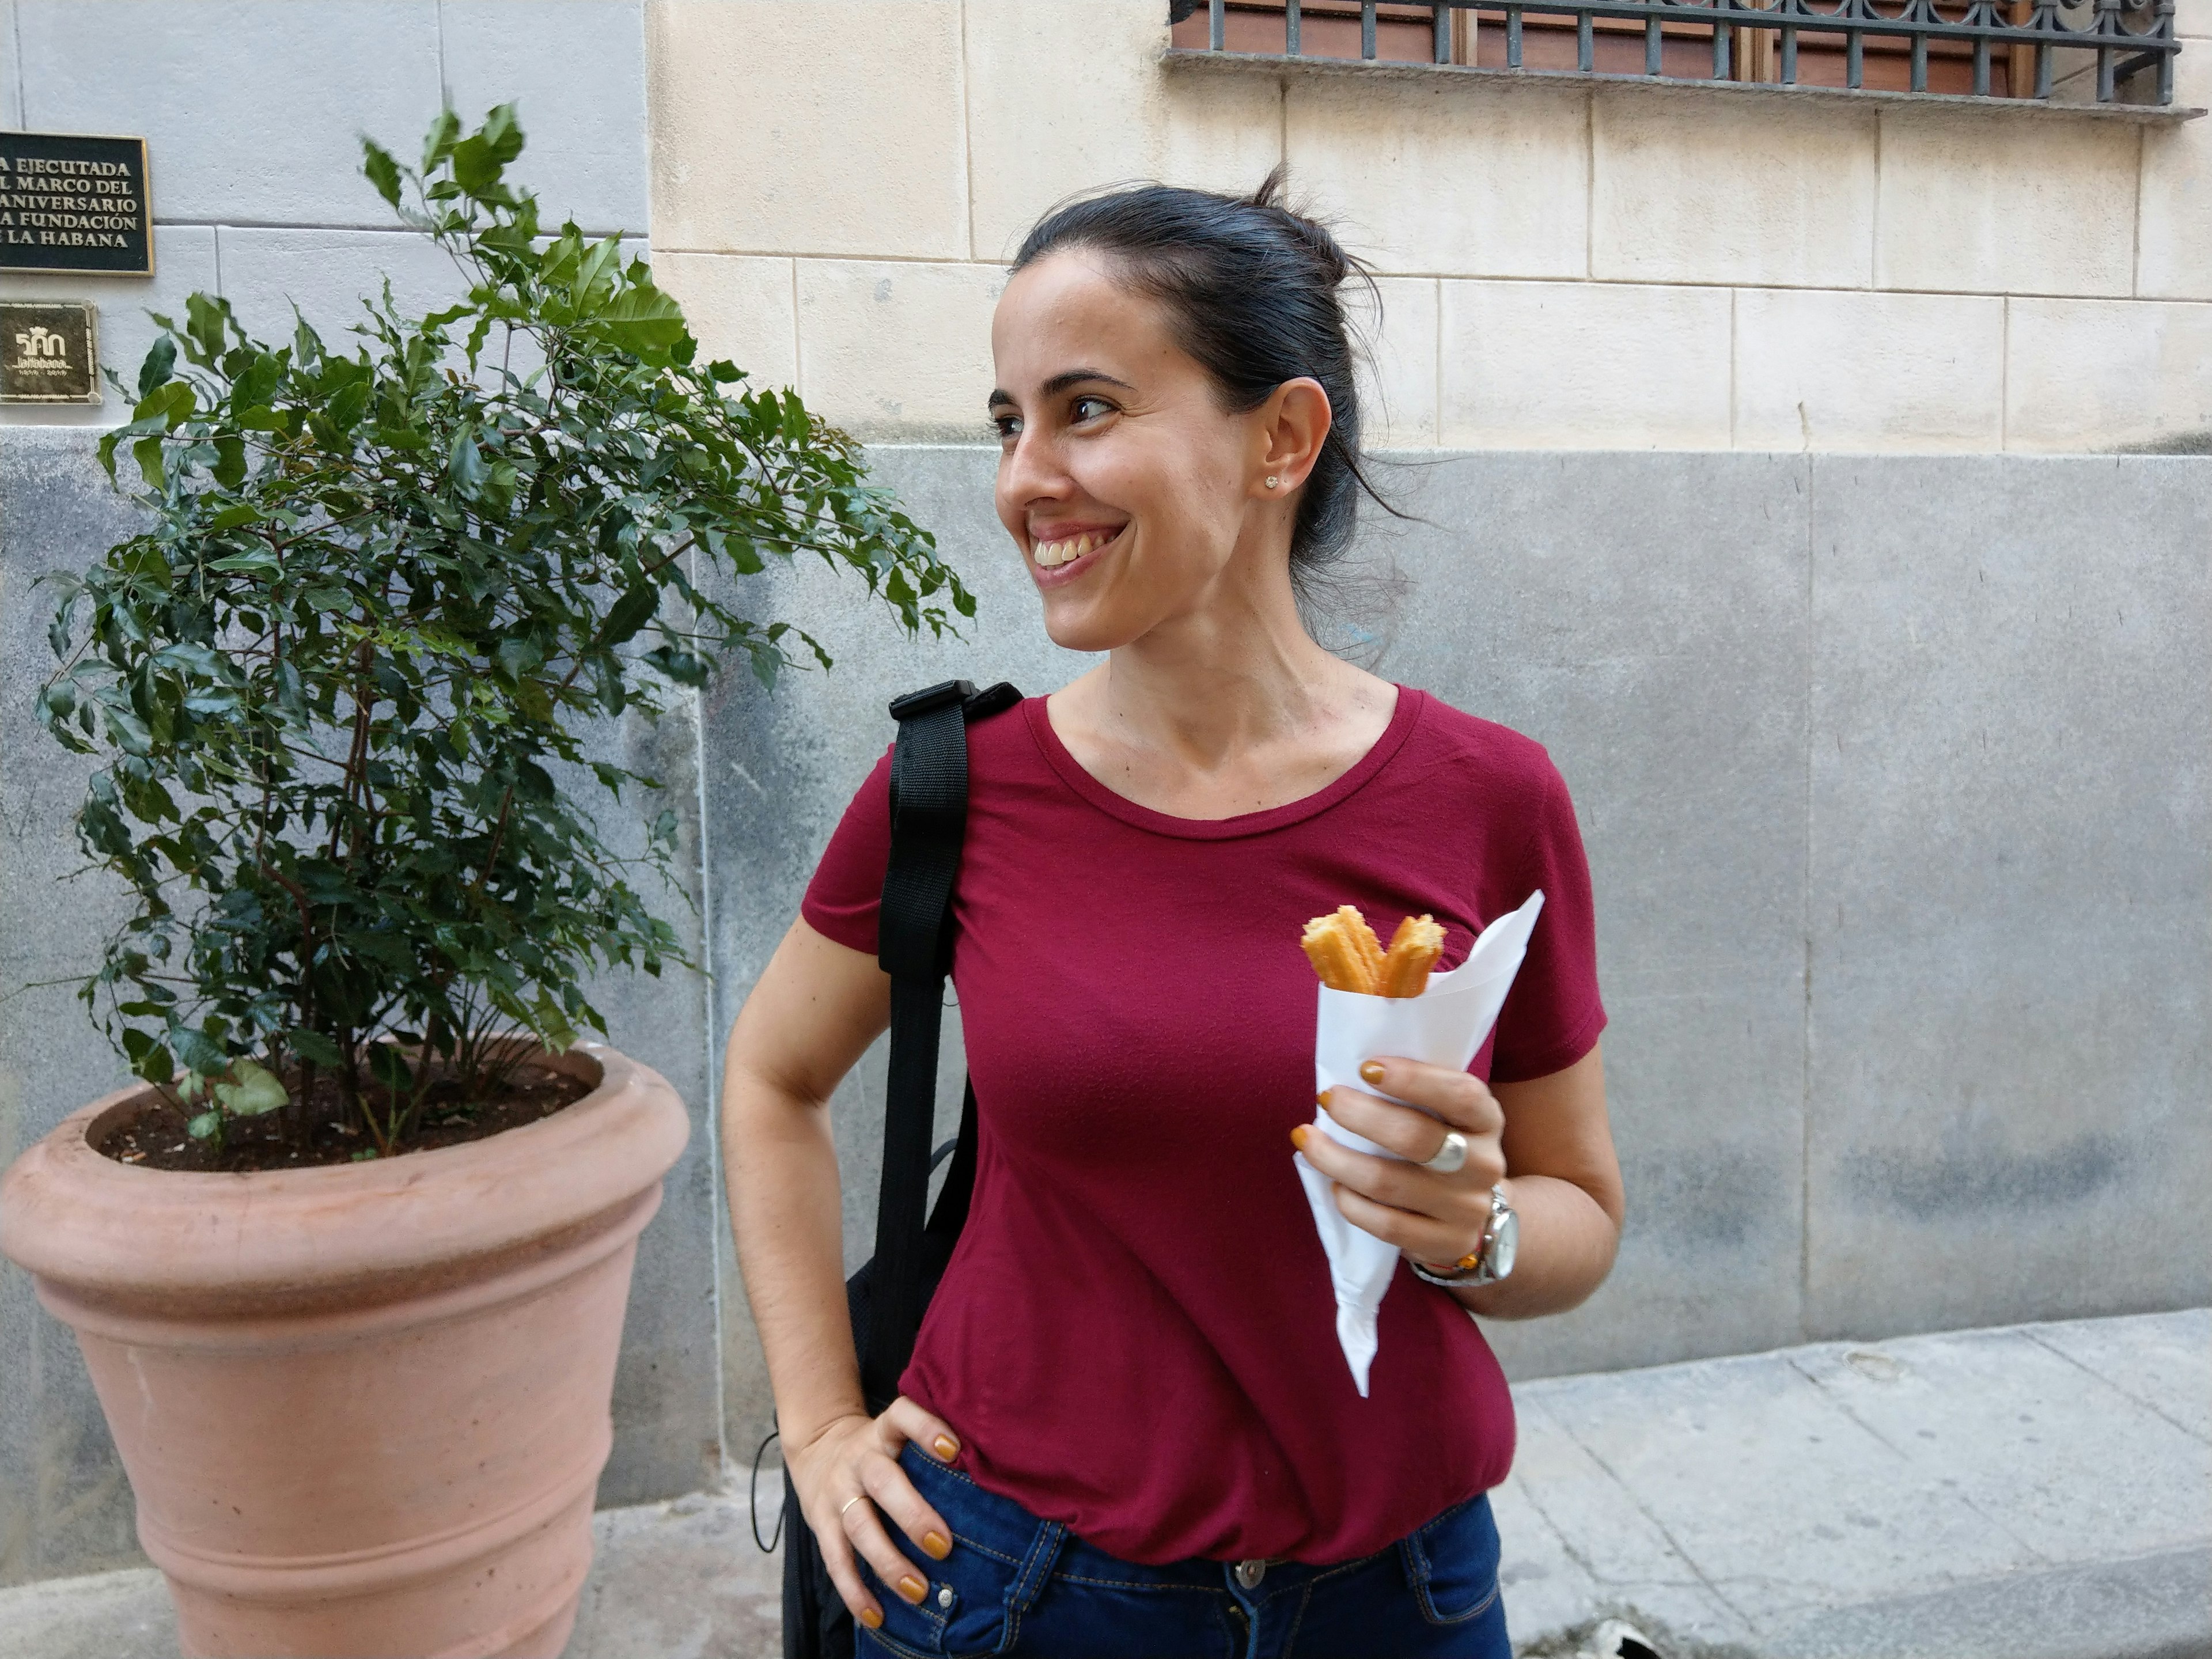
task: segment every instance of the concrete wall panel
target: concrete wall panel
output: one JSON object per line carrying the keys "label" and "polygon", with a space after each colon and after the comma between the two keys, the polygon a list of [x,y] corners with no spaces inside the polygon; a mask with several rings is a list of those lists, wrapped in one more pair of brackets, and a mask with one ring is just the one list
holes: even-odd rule
{"label": "concrete wall panel", "polygon": [[1875,283],[1885,289],[2126,296],[2135,291],[2136,165],[2144,135],[2132,126],[2016,120],[1993,132],[1985,112],[1888,108],[1881,118]]}
{"label": "concrete wall panel", "polygon": [[1815,461],[1810,777],[1808,1337],[1849,1337],[2181,1305],[2212,1296],[2212,1232],[2201,1197],[2212,1176],[2212,659],[2207,562],[2212,555],[2212,469],[2196,460],[1870,462]]}
{"label": "concrete wall panel", "polygon": [[1736,447],[1814,451],[1996,450],[2002,446],[2004,392],[2004,301],[1996,297],[1808,289],[1746,289],[1735,299],[1734,439]]}
{"label": "concrete wall panel", "polygon": [[[495,104],[514,102],[529,143],[521,167],[522,181],[539,189],[544,223],[556,228],[568,216],[594,235],[621,232],[642,240],[648,227],[649,194],[646,145],[644,34],[641,0],[557,0],[518,17],[513,0],[441,0],[442,70],[447,93],[462,118],[474,124]],[[412,137],[398,132],[384,142]]]}
{"label": "concrete wall panel", "polygon": [[[2143,134],[2141,161],[2140,236],[2136,291],[2143,296],[2212,301],[2212,123],[2201,121]],[[2197,106],[2212,106],[2212,40],[2187,44],[2175,64],[2175,99]],[[2212,0],[2202,0],[2206,32],[2212,34]]]}
{"label": "concrete wall panel", "polygon": [[1439,432],[1443,444],[1467,447],[1726,449],[1729,445],[1729,356],[1732,295],[1726,289],[1621,283],[1447,282],[1440,283]]}
{"label": "concrete wall panel", "polygon": [[647,13],[653,235],[657,245],[682,250],[931,258],[963,258],[969,253],[968,164],[962,118],[961,8],[936,0],[815,0],[801,6],[761,0],[716,3],[657,0]]}
{"label": "concrete wall panel", "polygon": [[1846,287],[1865,286],[1872,278],[1877,172],[1876,120],[1870,112],[1836,106],[1791,111],[1795,118],[1781,122],[1742,100],[1689,102],[1601,91],[1593,96],[1590,276],[1616,280]]}
{"label": "concrete wall panel", "polygon": [[2212,448],[2212,303],[2187,301],[2118,303],[2060,299],[2008,300],[2006,349],[2006,444],[2014,450],[2080,453],[2119,446]]}
{"label": "concrete wall panel", "polygon": [[350,330],[364,322],[364,301],[381,301],[382,284],[388,280],[400,316],[416,319],[465,297],[468,282],[447,252],[422,234],[395,228],[374,231],[223,226],[216,233],[222,293],[247,331],[268,343],[283,344],[292,337],[295,307],[334,352],[349,355],[360,347]]}
{"label": "concrete wall panel", "polygon": [[1487,96],[1471,96],[1462,86],[1334,77],[1290,79],[1285,86],[1284,144],[1296,180],[1342,216],[1339,234],[1382,271],[1406,273],[1572,278],[1589,273],[1589,95],[1584,88],[1549,85],[1486,90]]}
{"label": "concrete wall panel", "polygon": [[1612,1366],[1627,1352],[1673,1359],[1773,1346],[1796,1339],[1802,1083],[1802,817],[1807,519],[1803,464],[1784,457],[1616,455],[1589,459],[1500,454],[1424,465],[1413,507],[1426,523],[1375,535],[1414,584],[1378,670],[1545,742],[1575,796],[1597,894],[1601,979],[1612,1021],[1604,1042],[1614,1126],[1632,1198],[1621,1259],[1607,1285],[1583,1308],[1558,1319],[1486,1326],[1513,1376]]}
{"label": "concrete wall panel", "polygon": [[[388,208],[358,177],[361,133],[409,155],[441,106],[437,0],[362,0],[343,6],[300,6],[283,0],[231,0],[180,8],[161,0],[112,0],[93,8],[66,0],[18,0],[25,121],[40,131],[133,134],[148,138],[154,212],[161,220],[381,227],[391,223]],[[333,188],[353,176],[357,190]]]}
{"label": "concrete wall panel", "polygon": [[986,403],[992,386],[991,313],[1006,280],[1003,268],[980,264],[804,259],[797,262],[799,386],[806,403],[862,436],[921,435],[966,443],[988,431]]}

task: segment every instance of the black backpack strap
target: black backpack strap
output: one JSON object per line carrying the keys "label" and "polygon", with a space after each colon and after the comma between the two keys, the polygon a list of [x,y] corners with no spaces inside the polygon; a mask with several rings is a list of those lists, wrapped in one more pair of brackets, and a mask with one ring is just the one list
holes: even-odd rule
{"label": "black backpack strap", "polygon": [[[966,723],[1018,702],[1020,693],[1004,684],[979,693],[965,681],[950,681],[900,698],[890,706],[899,724],[890,777],[891,837],[878,925],[880,963],[891,977],[890,1047],[881,1182],[867,1330],[859,1333],[863,1389],[873,1407],[891,1400],[911,1353],[932,1286],[923,1249],[945,978],[951,964],[952,896],[964,837],[968,789]],[[972,1090],[963,1104],[961,1130],[936,1214],[927,1219],[927,1231],[956,1236],[964,1218],[975,1164]]]}

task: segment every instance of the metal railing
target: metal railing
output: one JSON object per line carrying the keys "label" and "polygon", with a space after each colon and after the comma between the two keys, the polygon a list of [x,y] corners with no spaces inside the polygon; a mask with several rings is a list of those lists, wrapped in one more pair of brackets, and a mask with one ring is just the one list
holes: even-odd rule
{"label": "metal railing", "polygon": [[[1711,35],[1711,79],[1735,79],[1733,55],[1737,31],[1770,31],[1778,40],[1772,73],[1780,85],[1798,85],[1800,35],[1811,34],[1825,46],[1843,36],[1845,86],[1863,89],[1867,40],[1902,41],[1910,58],[1910,91],[1926,93],[1931,43],[1971,52],[1972,96],[1991,96],[1993,53],[2019,50],[2032,56],[2033,98],[2052,99],[2056,52],[2095,54],[2095,100],[2116,103],[2119,84],[2147,71],[2154,74],[2155,103],[2171,105],[2175,55],[2174,0],[1425,0],[1433,14],[1434,63],[1453,64],[1453,12],[1466,12],[1474,30],[1503,27],[1505,69],[1523,69],[1523,18],[1529,15],[1573,20],[1577,33],[1577,72],[1594,74],[1598,20],[1641,26],[1645,78],[1680,78],[1662,72],[1662,39],[1680,37],[1685,25]],[[1377,58],[1377,0],[1359,0],[1361,58]],[[1285,56],[1301,57],[1302,0],[1283,0]],[[1211,51],[1224,52],[1228,3],[1206,0]],[[1391,5],[1392,21],[1403,18],[1412,8]],[[1346,4],[1327,9],[1331,16],[1349,16]],[[1472,48],[1462,45],[1464,61],[1474,62]]]}

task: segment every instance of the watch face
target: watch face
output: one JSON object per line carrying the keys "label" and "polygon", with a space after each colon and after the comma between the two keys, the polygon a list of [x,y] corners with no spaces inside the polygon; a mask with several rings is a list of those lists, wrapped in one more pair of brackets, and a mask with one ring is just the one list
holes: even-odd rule
{"label": "watch face", "polygon": [[1518,1220],[1516,1212],[1509,1211],[1498,1220],[1493,1236],[1489,1263],[1495,1279],[1503,1279],[1511,1273],[1517,1248]]}

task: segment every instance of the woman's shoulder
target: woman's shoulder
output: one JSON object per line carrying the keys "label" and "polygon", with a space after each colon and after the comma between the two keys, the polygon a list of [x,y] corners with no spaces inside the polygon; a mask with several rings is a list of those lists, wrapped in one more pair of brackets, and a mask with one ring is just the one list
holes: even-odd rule
{"label": "woman's shoulder", "polygon": [[1418,764],[1449,769],[1480,783],[1486,793],[1544,798],[1561,786],[1560,774],[1542,743],[1505,725],[1463,710],[1430,692],[1415,691],[1424,701],[1407,745]]}

